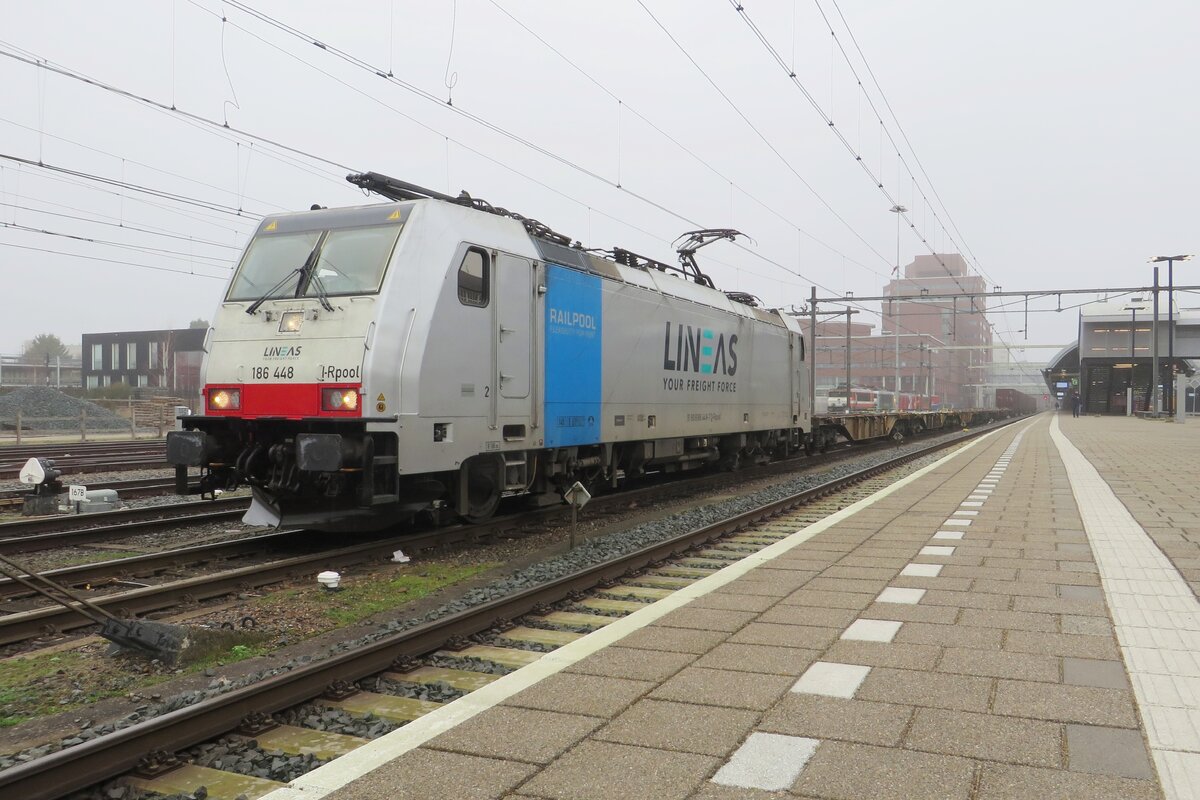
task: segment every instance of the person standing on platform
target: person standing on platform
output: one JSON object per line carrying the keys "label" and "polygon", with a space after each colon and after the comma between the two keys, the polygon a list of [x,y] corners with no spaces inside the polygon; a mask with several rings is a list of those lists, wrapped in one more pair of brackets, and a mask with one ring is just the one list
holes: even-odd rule
{"label": "person standing on platform", "polygon": [[1080,411],[1083,403],[1079,393],[1072,394],[1073,417],[1078,418],[1080,415]]}

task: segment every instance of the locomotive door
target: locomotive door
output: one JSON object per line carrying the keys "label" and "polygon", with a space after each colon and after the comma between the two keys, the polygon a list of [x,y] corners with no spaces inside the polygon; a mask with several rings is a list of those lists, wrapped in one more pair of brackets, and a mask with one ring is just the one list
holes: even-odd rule
{"label": "locomotive door", "polygon": [[496,308],[495,362],[496,366],[496,411],[499,417],[529,416],[531,411],[530,394],[533,348],[534,313],[533,292],[534,268],[529,260],[501,253],[496,256],[495,286]]}

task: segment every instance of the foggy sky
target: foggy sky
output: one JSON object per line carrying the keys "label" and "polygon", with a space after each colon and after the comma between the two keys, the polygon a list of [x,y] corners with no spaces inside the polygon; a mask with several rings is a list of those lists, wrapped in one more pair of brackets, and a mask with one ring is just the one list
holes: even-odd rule
{"label": "foggy sky", "polygon": [[[459,189],[535,218],[591,247],[620,246],[673,262],[672,239],[691,227],[736,227],[752,238],[702,250],[701,262],[720,288],[755,293],[769,306],[800,305],[816,281],[821,294],[879,295],[896,258],[896,217],[866,168],[912,213],[899,241],[902,264],[917,254],[964,248],[969,261],[1007,291],[1148,284],[1148,256],[1200,251],[1197,220],[1200,6],[1184,2],[977,2],[840,0],[840,9],[917,155],[905,146],[831,0],[741,4],[833,126],[820,116],[727,0],[573,2],[490,0],[430,3],[400,0],[340,4],[254,1],[248,5],[435,96],[432,101],[215,0],[117,3],[5,3],[0,9],[0,50],[49,61],[125,90],[334,162],[324,163],[0,57],[0,153],[180,195],[211,207],[191,206],[0,158],[0,257],[6,303],[0,321],[0,353],[17,353],[23,340],[48,331],[76,344],[82,332],[182,327],[195,317],[211,318],[238,252],[261,214],[374,201],[343,181],[346,171],[375,170],[456,195]],[[1075,338],[1077,310],[1030,314],[1028,341],[1020,303],[990,317],[1007,342],[1061,344]],[[917,181],[909,179],[836,45],[844,46]],[[1177,268],[1177,283],[1200,283],[1200,261]],[[518,19],[575,65],[520,28],[505,12]],[[1045,361],[1054,351],[1030,349],[1021,357]],[[843,135],[862,163],[833,134]]]}

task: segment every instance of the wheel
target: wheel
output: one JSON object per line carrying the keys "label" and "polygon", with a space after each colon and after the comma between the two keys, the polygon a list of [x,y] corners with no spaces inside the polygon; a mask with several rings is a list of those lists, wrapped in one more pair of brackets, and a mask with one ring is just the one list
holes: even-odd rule
{"label": "wheel", "polygon": [[467,521],[473,523],[481,523],[490,519],[498,508],[502,491],[496,458],[476,457],[469,460],[464,466],[466,474],[465,508],[460,509],[460,515]]}

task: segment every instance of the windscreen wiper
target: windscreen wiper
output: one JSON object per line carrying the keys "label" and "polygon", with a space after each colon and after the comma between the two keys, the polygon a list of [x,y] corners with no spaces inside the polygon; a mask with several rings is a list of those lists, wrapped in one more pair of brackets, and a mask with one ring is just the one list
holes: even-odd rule
{"label": "windscreen wiper", "polygon": [[302,266],[294,269],[285,274],[280,280],[246,309],[247,314],[254,315],[262,304],[273,297],[277,291],[283,287],[293,276],[299,276],[297,283],[297,297],[305,282],[304,277],[316,262],[316,258],[320,248],[321,240],[319,239]]}
{"label": "windscreen wiper", "polygon": [[266,301],[274,296],[276,292],[280,289],[294,276],[303,275],[305,269],[301,267],[289,271],[281,280],[255,301],[246,309],[246,313],[250,315],[254,315],[260,306]]}
{"label": "windscreen wiper", "polygon": [[328,293],[326,288],[318,273],[314,271],[309,282],[315,288],[317,298],[322,306],[327,311],[332,312],[335,310],[328,298]]}

